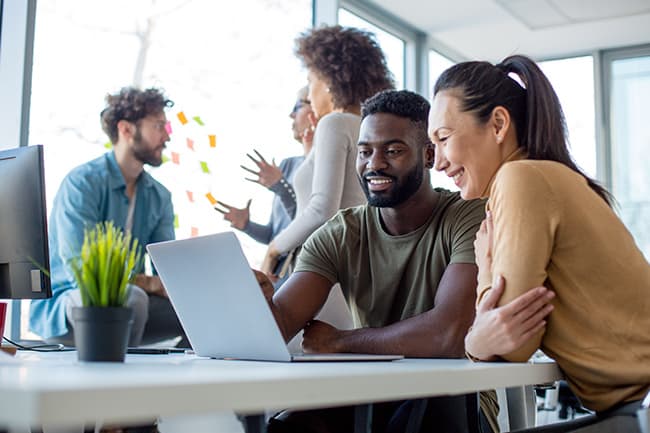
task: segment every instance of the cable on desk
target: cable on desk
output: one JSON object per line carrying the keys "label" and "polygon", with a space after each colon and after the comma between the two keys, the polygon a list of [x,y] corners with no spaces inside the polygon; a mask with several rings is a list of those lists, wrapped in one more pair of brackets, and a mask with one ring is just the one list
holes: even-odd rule
{"label": "cable on desk", "polygon": [[61,344],[38,344],[29,346],[25,346],[15,342],[4,336],[3,339],[12,345],[21,350],[29,350],[39,352],[45,352],[66,351],[70,351],[77,350],[74,348],[68,348]]}

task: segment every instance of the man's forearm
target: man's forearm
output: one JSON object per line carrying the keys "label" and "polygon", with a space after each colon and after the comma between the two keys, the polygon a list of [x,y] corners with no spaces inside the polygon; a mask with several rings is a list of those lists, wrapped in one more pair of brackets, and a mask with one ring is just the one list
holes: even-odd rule
{"label": "man's forearm", "polygon": [[464,337],[471,324],[471,320],[450,320],[445,323],[436,319],[436,312],[430,311],[409,319],[382,328],[365,328],[346,331],[341,331],[335,344],[338,351],[343,352],[390,354],[398,354],[410,357],[430,357],[453,358],[464,356]]}

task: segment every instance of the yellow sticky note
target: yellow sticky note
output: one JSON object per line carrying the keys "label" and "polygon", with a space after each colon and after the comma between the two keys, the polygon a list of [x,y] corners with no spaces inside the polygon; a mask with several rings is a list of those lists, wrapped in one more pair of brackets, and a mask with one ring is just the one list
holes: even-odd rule
{"label": "yellow sticky note", "polygon": [[209,192],[205,194],[206,198],[210,201],[211,205],[216,205],[218,202],[210,192]]}
{"label": "yellow sticky note", "polygon": [[214,135],[208,135],[209,139],[210,147],[215,148],[216,146],[216,136]]}
{"label": "yellow sticky note", "polygon": [[109,141],[110,142],[106,142],[104,145],[105,148],[107,149],[111,149],[113,146],[111,142]]}
{"label": "yellow sticky note", "polygon": [[201,161],[200,162],[201,168],[204,173],[208,173],[209,175],[210,171],[207,162]]}
{"label": "yellow sticky note", "polygon": [[201,116],[195,116],[194,115],[193,120],[197,121],[195,122],[201,126],[204,126],[204,124],[200,117]]}
{"label": "yellow sticky note", "polygon": [[168,156],[164,155],[162,157],[162,163],[165,163],[171,160],[170,159]]}
{"label": "yellow sticky note", "polygon": [[179,219],[177,214],[174,214],[174,228],[179,228]]}
{"label": "yellow sticky note", "polygon": [[188,123],[188,121],[184,113],[184,112],[181,111],[177,113],[177,116],[180,122],[184,125]]}

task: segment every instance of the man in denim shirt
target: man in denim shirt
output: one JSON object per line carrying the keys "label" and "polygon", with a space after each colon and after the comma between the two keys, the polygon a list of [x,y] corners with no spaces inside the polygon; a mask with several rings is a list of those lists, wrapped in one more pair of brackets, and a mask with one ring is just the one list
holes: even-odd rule
{"label": "man in denim shirt", "polygon": [[[141,248],[150,243],[174,239],[173,212],[170,192],[143,169],[145,164],[158,167],[162,162],[162,152],[169,137],[166,127],[167,122],[164,109],[174,104],[155,88],[143,90],[128,87],[106,97],[107,106],[101,113],[101,125],[113,144],[113,150],[72,170],[63,181],[54,201],[49,223],[49,242],[53,298],[32,301],[30,311],[30,328],[48,342],[74,345],[74,326],[71,319],[71,307],[81,305],[80,293],[68,265],[70,259],[80,254],[85,228],[91,228],[102,221],[110,221],[138,240]],[[130,288],[127,305],[134,309],[134,321],[129,342],[130,347],[180,336],[184,337],[180,345],[188,346],[185,336],[158,276],[144,276],[144,264],[140,263],[135,270],[137,274]]]}

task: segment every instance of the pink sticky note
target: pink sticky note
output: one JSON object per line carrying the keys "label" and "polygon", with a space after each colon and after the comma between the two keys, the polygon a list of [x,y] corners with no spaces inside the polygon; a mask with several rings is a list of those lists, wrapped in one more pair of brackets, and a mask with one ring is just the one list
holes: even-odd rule
{"label": "pink sticky note", "polygon": [[192,139],[188,138],[186,139],[187,145],[187,147],[192,150],[194,150],[194,141]]}
{"label": "pink sticky note", "polygon": [[180,164],[180,157],[179,153],[175,152],[171,152],[171,158],[173,163],[176,164]]}
{"label": "pink sticky note", "polygon": [[186,193],[190,202],[194,202],[193,193],[190,191],[186,191]]}
{"label": "pink sticky note", "polygon": [[165,123],[165,129],[168,135],[171,135],[172,133],[172,127],[170,122],[169,121]]}

